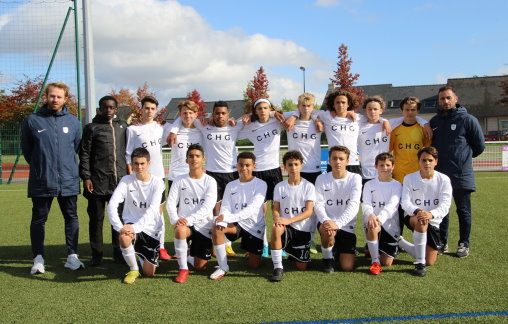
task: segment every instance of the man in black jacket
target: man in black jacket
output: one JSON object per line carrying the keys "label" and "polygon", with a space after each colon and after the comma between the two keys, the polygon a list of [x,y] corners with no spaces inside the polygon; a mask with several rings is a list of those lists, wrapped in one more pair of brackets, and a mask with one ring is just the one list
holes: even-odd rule
{"label": "man in black jacket", "polygon": [[30,234],[34,263],[31,269],[31,274],[45,274],[44,255],[45,224],[54,198],[56,197],[65,221],[65,231],[67,251],[67,260],[64,266],[72,270],[83,268],[83,264],[79,259],[77,255],[79,231],[79,222],[77,212],[77,196],[79,192],[79,185],[78,166],[76,156],[81,138],[81,125],[78,119],[70,113],[66,104],[69,97],[69,87],[63,83],[58,82],[48,84],[45,90],[46,103],[35,112],[28,116],[23,123],[21,131],[21,146],[23,154],[30,167],[28,187],[28,195],[32,200],[33,205],[30,229]]}
{"label": "man in black jacket", "polygon": [[[99,101],[99,114],[84,128],[80,151],[80,176],[83,180],[84,196],[88,199],[89,231],[90,242],[92,253],[92,265],[97,266],[102,263],[103,253],[103,232],[102,234],[105,207],[118,183],[127,172],[125,156],[126,146],[126,134],[127,124],[116,117],[118,106],[117,100],[111,96],[104,96]],[[118,233],[112,229],[112,238],[113,252],[115,260],[123,260],[118,243]],[[123,207],[121,204],[119,212],[121,216]]]}
{"label": "man in black jacket", "polygon": [[[459,223],[459,240],[456,255],[461,258],[469,256],[469,248],[472,219],[471,208],[471,193],[476,190],[473,166],[473,159],[481,154],[485,150],[484,136],[478,120],[467,112],[466,108],[458,104],[458,97],[454,89],[450,86],[445,86],[440,88],[438,92],[439,108],[437,113],[430,121],[430,125],[433,131],[432,145],[440,152],[436,170],[445,174],[450,178],[453,190],[453,196],[457,211]],[[442,253],[447,251],[449,215],[446,215],[440,225],[440,234],[443,245]]]}

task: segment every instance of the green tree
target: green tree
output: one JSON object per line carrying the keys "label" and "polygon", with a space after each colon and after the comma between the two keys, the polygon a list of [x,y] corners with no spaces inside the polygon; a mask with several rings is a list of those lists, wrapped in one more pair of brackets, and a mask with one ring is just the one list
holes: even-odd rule
{"label": "green tree", "polygon": [[288,99],[284,98],[281,103],[281,107],[282,111],[286,112],[293,111],[297,108],[297,104],[295,103],[290,99]]}

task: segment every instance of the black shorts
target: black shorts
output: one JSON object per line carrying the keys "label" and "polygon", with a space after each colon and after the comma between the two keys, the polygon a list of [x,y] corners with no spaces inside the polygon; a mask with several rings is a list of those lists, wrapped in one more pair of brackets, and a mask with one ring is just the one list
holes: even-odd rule
{"label": "black shorts", "polygon": [[221,173],[209,171],[206,171],[206,175],[207,174],[216,180],[217,184],[217,202],[220,202],[222,200],[225,188],[228,183],[235,180],[239,178],[239,175],[237,171],[236,171],[229,173]]}
{"label": "black shorts", "polygon": [[143,232],[141,232],[136,234],[133,245],[134,247],[135,253],[143,257],[145,261],[147,261],[156,266],[158,266],[159,253],[160,241],[154,238]]}
{"label": "black shorts", "polygon": [[188,243],[190,240],[190,256],[197,257],[204,260],[210,260],[212,252],[213,246],[212,240],[199,232],[193,227],[189,227],[192,234],[187,238]]}
{"label": "black shorts", "polygon": [[302,263],[306,263],[310,262],[310,251],[311,233],[303,231],[300,231],[288,225],[289,226],[285,226],[285,230],[282,236],[282,242],[283,248],[290,258]]}
{"label": "black shorts", "polygon": [[274,189],[276,185],[277,184],[283,180],[282,173],[280,167],[274,169],[262,171],[254,171],[253,174],[256,177],[266,182],[267,184],[267,189],[265,201],[269,200],[273,200],[273,195]]}
{"label": "black shorts", "polygon": [[[427,245],[436,250],[438,250],[442,249],[443,245],[443,244],[440,237],[440,231],[438,227],[432,226],[429,222],[427,230]],[[410,216],[406,216],[404,220],[405,223],[408,228],[412,231],[414,231],[409,222]]]}
{"label": "black shorts", "polygon": [[[336,233],[334,240],[335,242],[333,248],[333,252],[335,255],[343,253],[350,254],[356,254],[356,243],[357,239],[355,234],[340,229]],[[322,224],[321,222],[318,222],[317,227],[318,231]]]}
{"label": "black shorts", "polygon": [[237,240],[237,239],[241,238],[241,242],[240,247],[245,251],[258,255],[262,255],[263,245],[263,240],[256,237],[245,230],[237,223],[234,223],[236,230],[236,234],[226,234],[227,239],[232,242]]}
{"label": "black shorts", "polygon": [[313,184],[315,184],[317,177],[323,173],[320,172],[300,172],[300,176]]}
{"label": "black shorts", "polygon": [[[361,166],[359,165],[347,165],[346,168],[347,171],[361,175]],[[327,171],[328,173],[332,171],[331,165],[327,164]]]}
{"label": "black shorts", "polygon": [[381,231],[379,235],[379,251],[389,256],[390,257],[395,258],[396,255],[398,251],[398,247],[397,240],[391,236],[388,232],[385,231],[383,227],[381,227]]}

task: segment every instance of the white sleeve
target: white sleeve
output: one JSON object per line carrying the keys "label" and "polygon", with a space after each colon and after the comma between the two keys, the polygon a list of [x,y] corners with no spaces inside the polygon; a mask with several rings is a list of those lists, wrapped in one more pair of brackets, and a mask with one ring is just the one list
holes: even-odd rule
{"label": "white sleeve", "polygon": [[172,126],[170,130],[170,133],[177,134],[182,124],[180,117],[177,117],[173,122]]}
{"label": "white sleeve", "polygon": [[232,213],[231,210],[230,205],[231,205],[230,201],[231,195],[231,186],[226,185],[223,196],[219,213],[219,215],[229,215]]}
{"label": "white sleeve", "polygon": [[206,189],[206,192],[204,198],[204,202],[199,209],[189,216],[185,218],[191,227],[197,220],[206,219],[210,222],[213,218],[213,209],[217,201],[217,185],[216,181],[212,178],[210,178],[209,185]]}
{"label": "white sleeve", "polygon": [[121,180],[115,189],[110,199],[107,207],[108,209],[108,214],[110,223],[115,231],[119,232],[123,226],[123,224],[119,216],[118,211],[118,207],[121,203],[125,201],[125,198],[127,194],[128,187],[126,182]]}
{"label": "white sleeve", "polygon": [[357,214],[359,209],[361,199],[361,195],[362,181],[361,176],[357,174],[354,174],[352,179],[353,183],[350,194],[349,203],[344,211],[336,221],[336,223],[339,227],[339,229],[351,222]]}
{"label": "white sleeve", "polygon": [[126,149],[126,160],[127,164],[131,164],[131,156],[132,152],[135,148],[134,145],[134,141],[133,137],[134,135],[131,127],[128,127],[126,131],[126,142],[127,140]]}
{"label": "white sleeve", "polygon": [[399,117],[395,118],[389,119],[390,124],[392,128],[393,129],[394,129],[403,123],[404,119],[404,117]]}
{"label": "white sleeve", "polygon": [[401,205],[402,209],[406,212],[407,215],[413,215],[415,210],[420,208],[419,207],[413,204],[411,200],[411,196],[412,186],[410,179],[407,175],[404,179],[403,183],[402,192]]}
{"label": "white sleeve", "polygon": [[[251,122],[243,127],[238,134],[238,140],[245,139],[250,139],[249,137],[250,133],[250,129],[253,122],[251,120]],[[237,120],[237,123],[241,121],[242,120],[241,118]]]}
{"label": "white sleeve", "polygon": [[361,205],[363,217],[363,221],[365,224],[367,220],[370,215],[374,214],[374,209],[372,206],[372,198],[371,185],[371,181],[368,181],[365,185],[363,189],[362,203]]}
{"label": "white sleeve", "polygon": [[425,119],[419,116],[416,116],[416,120],[418,123],[419,124],[422,126],[423,126],[429,122]]}
{"label": "white sleeve", "polygon": [[314,211],[318,220],[320,223],[324,223],[326,221],[331,220],[327,215],[326,211],[324,194],[323,193],[323,186],[322,182],[320,178],[319,177],[316,181],[315,189],[316,195],[316,199]]}
{"label": "white sleeve", "polygon": [[367,117],[359,113],[357,115],[357,119],[356,121],[361,124],[367,124],[369,121]]}
{"label": "white sleeve", "polygon": [[396,212],[400,203],[401,194],[400,185],[397,185],[398,190],[391,190],[392,195],[391,196],[389,200],[384,207],[378,214],[378,218],[382,225],[383,224],[384,224],[388,218]]}
{"label": "white sleeve", "polygon": [[166,204],[166,208],[170,222],[170,224],[175,225],[178,220],[178,213],[177,208],[179,196],[179,185],[181,181],[174,181],[171,186],[168,196]]}
{"label": "white sleeve", "polygon": [[452,195],[452,188],[451,183],[448,177],[443,177],[442,182],[440,188],[437,188],[437,192],[439,192],[439,202],[438,206],[430,211],[435,219],[441,219],[447,215],[449,211],[451,205]]}
{"label": "white sleeve", "polygon": [[170,131],[171,133],[172,125],[173,124],[167,123],[162,126],[163,127],[163,131],[161,141],[161,146],[167,145],[167,136],[168,138]]}
{"label": "white sleeve", "polygon": [[264,182],[259,182],[259,186],[256,187],[256,191],[253,196],[247,203],[247,207],[235,213],[224,214],[224,222],[231,223],[238,222],[242,220],[252,218],[252,215],[257,215],[262,207],[265,199],[267,188],[266,182],[262,181]]}
{"label": "white sleeve", "polygon": [[160,216],[160,203],[162,194],[165,189],[164,182],[160,178],[156,185],[154,192],[151,194],[149,206],[144,213],[142,217],[138,219],[138,221],[132,224],[134,229],[135,233],[140,233],[145,227],[148,222],[149,224],[150,218],[155,218]]}

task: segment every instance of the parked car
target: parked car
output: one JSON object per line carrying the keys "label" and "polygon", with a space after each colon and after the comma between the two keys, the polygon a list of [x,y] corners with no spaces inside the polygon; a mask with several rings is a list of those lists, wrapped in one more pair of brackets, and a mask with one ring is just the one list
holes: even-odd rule
{"label": "parked car", "polygon": [[488,131],[486,135],[485,133],[485,141],[508,141],[508,130],[499,130],[497,131]]}

